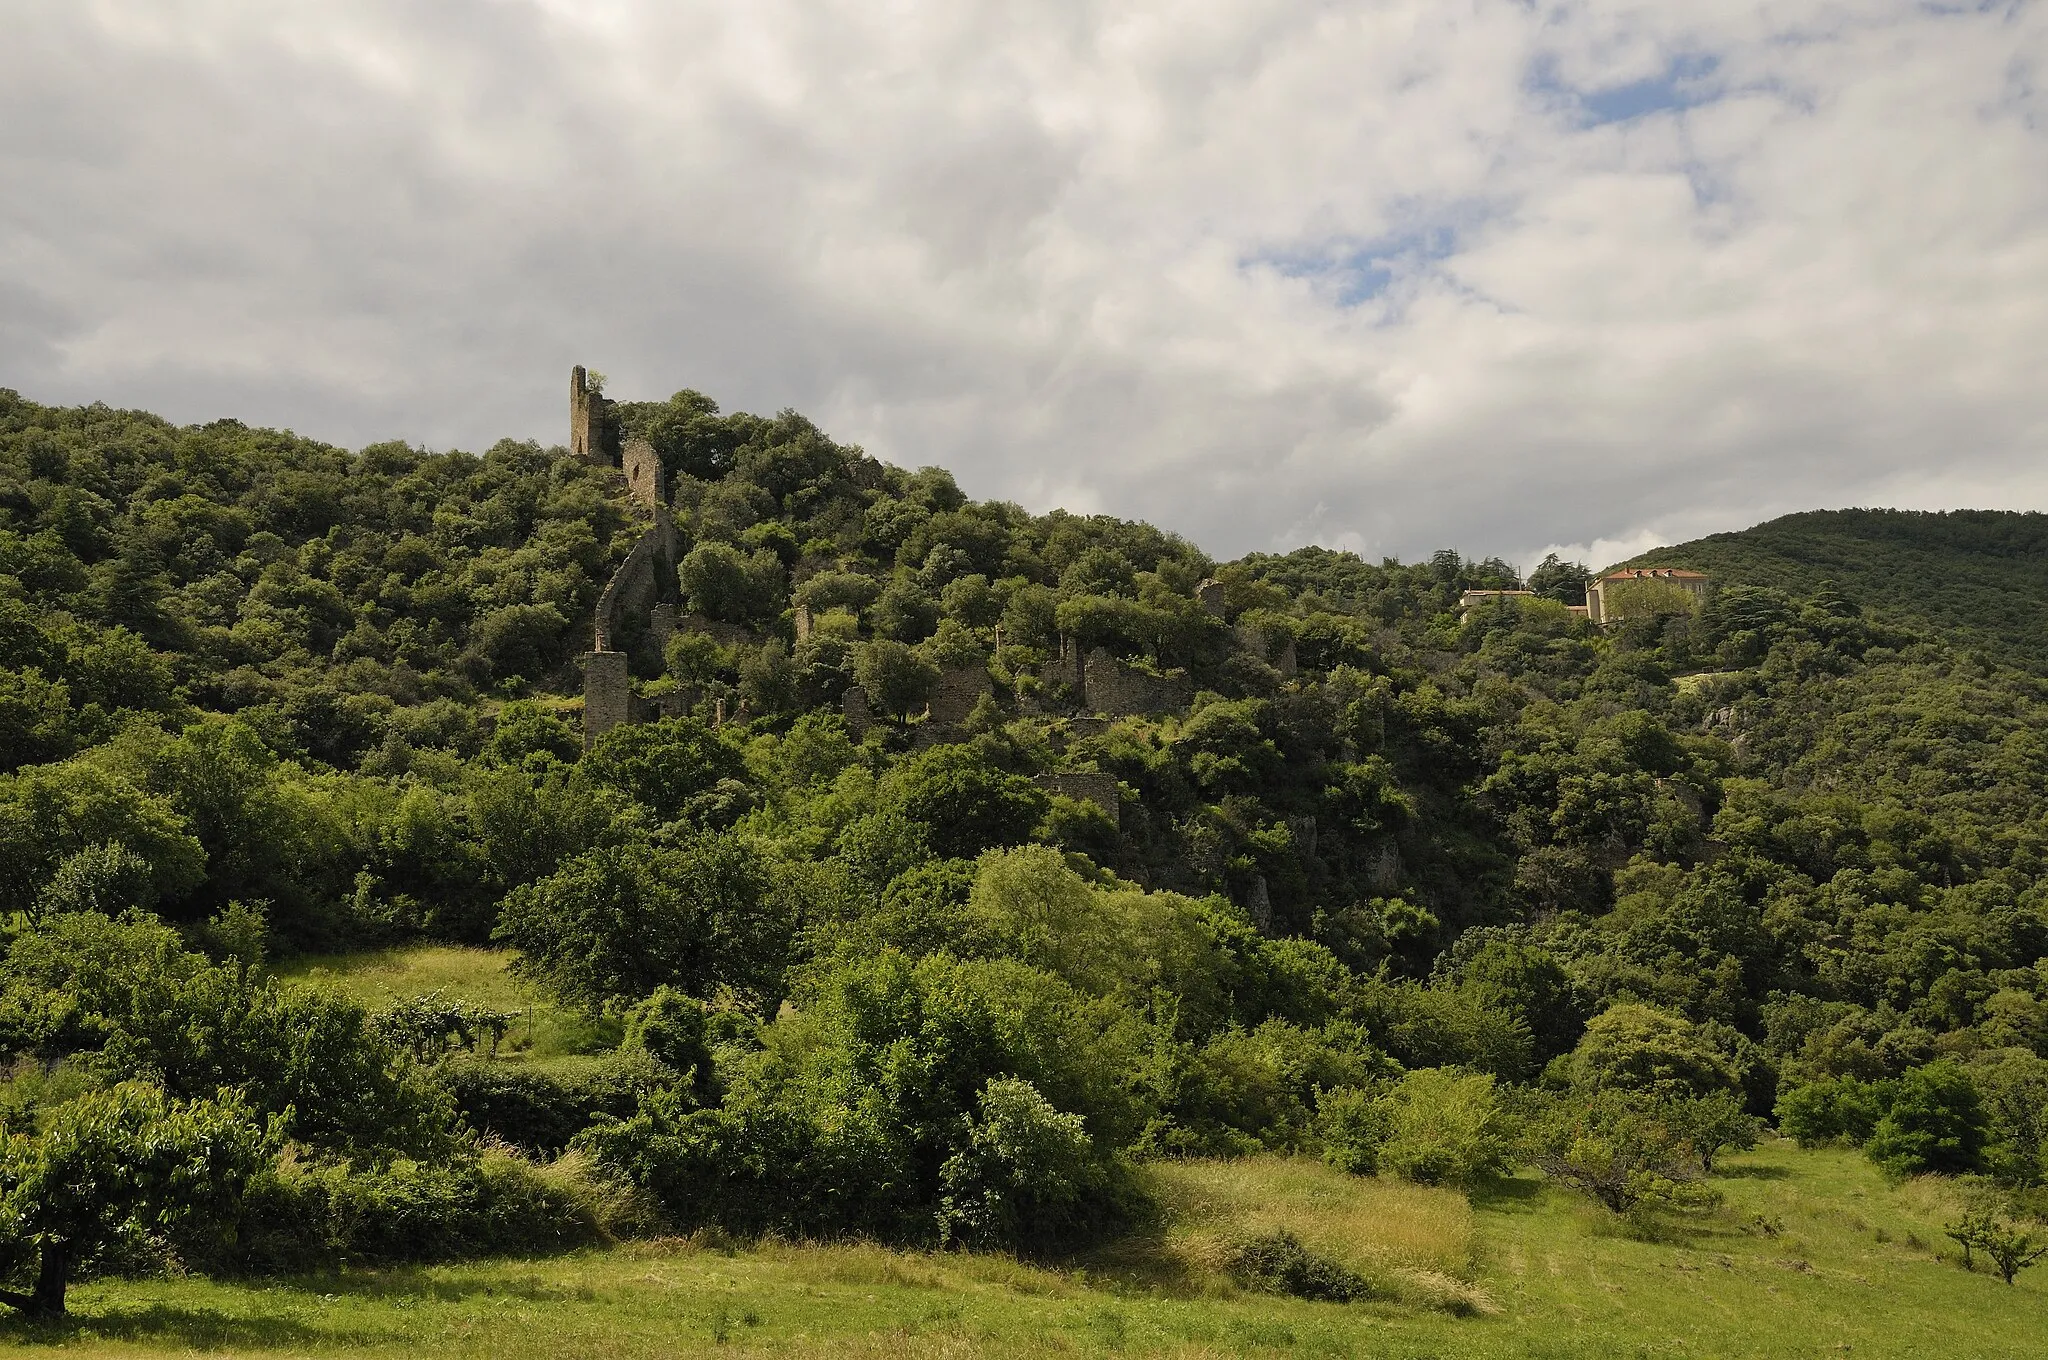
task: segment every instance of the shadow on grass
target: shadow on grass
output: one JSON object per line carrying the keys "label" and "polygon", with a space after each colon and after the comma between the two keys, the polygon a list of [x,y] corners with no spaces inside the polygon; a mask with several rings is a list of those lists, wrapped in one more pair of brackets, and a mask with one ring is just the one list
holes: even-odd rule
{"label": "shadow on grass", "polygon": [[1531,1212],[1544,1192],[1547,1182],[1534,1178],[1517,1176],[1492,1178],[1472,1187],[1467,1194],[1474,1209],[1503,1213]]}
{"label": "shadow on grass", "polygon": [[1788,1180],[1793,1173],[1787,1167],[1763,1164],[1722,1164],[1711,1173],[1714,1178],[1765,1180]]}
{"label": "shadow on grass", "polygon": [[506,1297],[531,1302],[558,1302],[588,1297],[590,1291],[572,1286],[550,1285],[538,1279],[495,1275],[488,1280],[439,1278],[423,1267],[397,1266],[378,1269],[365,1269],[243,1280],[252,1287],[316,1296],[342,1296],[369,1301],[380,1300],[458,1302],[477,1297]]}
{"label": "shadow on grass", "polygon": [[189,1350],[215,1351],[230,1347],[254,1349],[302,1349],[314,1344],[364,1346],[391,1339],[389,1335],[352,1328],[318,1328],[284,1316],[237,1316],[212,1309],[157,1304],[116,1306],[95,1312],[76,1312],[55,1321],[32,1321],[16,1315],[0,1319],[0,1345],[70,1347],[82,1341],[101,1340],[175,1344]]}

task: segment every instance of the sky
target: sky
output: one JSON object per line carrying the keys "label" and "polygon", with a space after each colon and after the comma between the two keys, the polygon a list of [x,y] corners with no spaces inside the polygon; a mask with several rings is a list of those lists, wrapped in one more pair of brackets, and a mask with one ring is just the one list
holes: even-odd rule
{"label": "sky", "polygon": [[1600,566],[1641,550],[1811,507],[2048,507],[2048,4],[1671,0],[1136,0],[1120,4],[935,0],[0,0],[0,383],[38,401],[145,407],[184,423],[229,415],[352,446],[385,439],[481,450],[502,437],[565,441],[568,368],[587,363],[633,400],[696,387],[732,410],[799,409],[836,437],[901,466],[946,465],[972,496],[1153,520],[1223,557],[1313,543],[1411,559],[1443,546],[1528,564],[1553,548]]}

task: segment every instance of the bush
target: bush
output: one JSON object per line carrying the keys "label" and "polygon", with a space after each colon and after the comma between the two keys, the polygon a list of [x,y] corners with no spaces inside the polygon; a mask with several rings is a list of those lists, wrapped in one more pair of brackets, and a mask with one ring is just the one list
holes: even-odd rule
{"label": "bush", "polygon": [[1890,1083],[1865,1083],[1853,1077],[1819,1079],[1788,1090],[1779,1098],[1775,1112],[1780,1132],[1795,1139],[1801,1147],[1810,1148],[1837,1141],[1860,1147],[1868,1140],[1889,1103],[1891,1092]]}
{"label": "bush", "polygon": [[541,1254],[561,1251],[603,1240],[599,1209],[605,1190],[576,1162],[554,1174],[508,1152],[489,1150],[435,1165],[402,1159],[380,1169],[359,1169],[344,1163],[302,1164],[289,1158],[251,1183],[240,1235],[229,1264],[260,1272],[293,1272],[342,1266],[433,1262],[486,1254]]}
{"label": "bush", "polygon": [[1324,1149],[1324,1158],[1330,1165],[1353,1174],[1369,1175],[1378,1170],[1380,1151],[1391,1131],[1392,1113],[1387,1100],[1372,1091],[1355,1087],[1339,1087],[1322,1092],[1318,1100],[1316,1129]]}
{"label": "bush", "polygon": [[940,1173],[939,1240],[970,1247],[1036,1250],[1076,1243],[1121,1217],[1127,1196],[1116,1166],[1099,1155],[1079,1116],[1059,1112],[1028,1082],[1013,1078],[993,1078],[979,1096],[979,1117],[970,1124],[967,1145],[947,1160]]}
{"label": "bush", "polygon": [[1887,1175],[1898,1177],[1929,1173],[1957,1174],[1977,1170],[1988,1137],[1989,1120],[1976,1087],[1966,1070],[1951,1061],[1938,1061],[1910,1071],[1899,1078],[1888,1110],[1877,1124],[1864,1148],[1867,1154]]}
{"label": "bush", "polygon": [[1370,1288],[1360,1276],[1337,1263],[1306,1248],[1291,1232],[1283,1229],[1248,1237],[1233,1244],[1226,1260],[1226,1271],[1243,1288],[1319,1301],[1348,1302],[1367,1297]]}
{"label": "bush", "polygon": [[1385,1097],[1389,1106],[1388,1134],[1378,1151],[1379,1168],[1419,1183],[1467,1185],[1507,1168],[1510,1144],[1505,1121],[1496,1099],[1493,1076],[1426,1068],[1404,1076]]}
{"label": "bush", "polygon": [[437,1072],[465,1123],[473,1130],[533,1156],[554,1156],[566,1149],[576,1135],[601,1117],[624,1118],[633,1114],[643,1093],[671,1084],[674,1074],[640,1054],[622,1053],[572,1078],[500,1063],[449,1063]]}
{"label": "bush", "polygon": [[1611,1090],[1559,1099],[1533,1130],[1532,1150],[1536,1164],[1553,1179],[1588,1195],[1613,1212],[1638,1218],[1660,1210],[1698,1208],[1713,1203],[1717,1197],[1698,1183],[1701,1168],[1681,1132],[1659,1116],[1652,1104],[1643,1099]]}

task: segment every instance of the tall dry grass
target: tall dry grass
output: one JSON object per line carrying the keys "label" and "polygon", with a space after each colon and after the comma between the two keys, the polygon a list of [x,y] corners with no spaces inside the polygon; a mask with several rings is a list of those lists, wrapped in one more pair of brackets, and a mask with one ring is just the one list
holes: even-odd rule
{"label": "tall dry grass", "polygon": [[1223,1265],[1234,1241],[1279,1230],[1289,1231],[1310,1249],[1364,1275],[1378,1297],[1456,1312],[1491,1311],[1490,1301],[1476,1283],[1473,1210],[1463,1193],[1393,1180],[1353,1176],[1310,1159],[1267,1156],[1242,1159],[1152,1163],[1141,1171],[1162,1211],[1159,1228],[1146,1245],[1158,1257],[1155,1270],[1143,1271],[1141,1261],[1127,1256],[1127,1263],[1165,1283],[1209,1294],[1234,1290]]}

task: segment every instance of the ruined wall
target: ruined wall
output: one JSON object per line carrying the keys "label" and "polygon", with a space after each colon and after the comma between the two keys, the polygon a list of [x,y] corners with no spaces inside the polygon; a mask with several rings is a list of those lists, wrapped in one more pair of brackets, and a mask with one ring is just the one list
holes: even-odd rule
{"label": "ruined wall", "polygon": [[585,677],[583,722],[583,740],[586,750],[612,728],[632,721],[632,694],[626,654],[622,652],[600,650],[582,655]]}
{"label": "ruined wall", "polygon": [[1219,620],[1225,617],[1225,587],[1213,579],[1207,579],[1198,585],[1195,592],[1195,598],[1211,616]]}
{"label": "ruined wall", "polygon": [[1102,648],[1097,648],[1088,655],[1083,690],[1083,706],[1087,711],[1117,716],[1138,715],[1185,710],[1192,696],[1190,683],[1185,675],[1175,674],[1156,676],[1124,665]]}
{"label": "ruined wall", "polygon": [[933,690],[929,706],[929,721],[950,726],[963,722],[973,710],[978,699],[992,690],[991,682],[985,665],[948,667],[942,670]]}
{"label": "ruined wall", "polygon": [[569,448],[572,455],[602,465],[617,466],[617,458],[611,445],[609,416],[612,403],[599,392],[590,387],[585,369],[579,365],[572,369],[570,397],[570,433]]}
{"label": "ruined wall", "polygon": [[647,616],[657,605],[674,605],[677,593],[677,536],[673,520],[665,506],[656,506],[654,524],[633,547],[600,596],[595,615],[595,651],[614,651],[617,640],[623,636],[623,621],[632,616]]}
{"label": "ruined wall", "polygon": [[621,465],[627,480],[629,492],[636,502],[650,508],[665,507],[668,502],[666,474],[658,454],[647,440],[636,437],[627,441],[623,447]]}
{"label": "ruined wall", "polygon": [[845,691],[841,701],[842,710],[850,734],[856,740],[861,740],[873,725],[871,709],[866,691],[862,687],[854,686]]}
{"label": "ruined wall", "polygon": [[1094,804],[1108,814],[1112,822],[1119,822],[1121,802],[1118,781],[1113,774],[1090,772],[1062,772],[1036,776],[1035,781],[1047,793]]}

